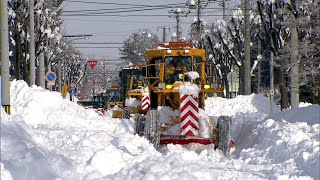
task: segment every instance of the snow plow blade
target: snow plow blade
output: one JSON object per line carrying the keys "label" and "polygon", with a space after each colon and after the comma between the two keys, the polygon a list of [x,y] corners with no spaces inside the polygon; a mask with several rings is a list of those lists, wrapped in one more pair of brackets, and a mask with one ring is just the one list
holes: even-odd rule
{"label": "snow plow blade", "polygon": [[161,145],[166,144],[180,144],[184,145],[185,144],[194,143],[206,145],[212,144],[212,143],[211,139],[207,138],[191,137],[182,136],[174,135],[161,135],[160,143]]}

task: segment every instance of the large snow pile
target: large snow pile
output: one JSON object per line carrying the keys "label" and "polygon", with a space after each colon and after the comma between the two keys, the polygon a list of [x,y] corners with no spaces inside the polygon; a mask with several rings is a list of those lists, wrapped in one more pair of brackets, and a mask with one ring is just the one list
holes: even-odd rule
{"label": "large snow pile", "polygon": [[[200,151],[190,151],[196,144],[190,144],[188,148],[178,145],[170,145],[163,147],[158,153],[147,140],[134,134],[134,120],[112,119],[107,116],[101,116],[96,111],[84,108],[66,99],[62,99],[58,92],[50,92],[39,87],[28,87],[24,81],[13,81],[11,87],[11,95],[12,115],[7,115],[1,107],[1,179],[44,179],[147,179],[313,179],[319,179],[319,129],[320,109],[319,105],[308,105],[293,111],[288,110],[268,116],[268,100],[261,95],[239,96],[234,99],[210,98],[206,101],[206,113],[217,118],[221,115],[230,115],[233,120],[232,133],[237,145],[236,155],[226,159],[219,150],[214,150],[213,145],[207,146]],[[171,115],[176,115],[167,111],[163,111]]]}

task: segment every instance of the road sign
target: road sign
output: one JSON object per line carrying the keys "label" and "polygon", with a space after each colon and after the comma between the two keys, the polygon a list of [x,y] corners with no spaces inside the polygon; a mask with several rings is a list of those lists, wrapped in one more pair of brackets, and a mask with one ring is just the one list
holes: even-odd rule
{"label": "road sign", "polygon": [[97,60],[89,60],[87,61],[90,66],[93,71],[96,64],[97,64]]}
{"label": "road sign", "polygon": [[55,84],[56,83],[51,81],[46,83],[48,84],[46,85],[50,86],[54,86]]}
{"label": "road sign", "polygon": [[229,83],[228,82],[229,86],[229,92],[239,92],[239,83],[231,83],[233,84]]}
{"label": "road sign", "polygon": [[239,83],[239,77],[238,73],[237,73],[233,71],[234,72],[230,72],[227,74],[227,78],[228,82],[237,83]]}
{"label": "road sign", "polygon": [[55,73],[50,71],[51,72],[47,72],[46,74],[46,78],[47,82],[53,82],[54,83],[56,79],[56,74]]}

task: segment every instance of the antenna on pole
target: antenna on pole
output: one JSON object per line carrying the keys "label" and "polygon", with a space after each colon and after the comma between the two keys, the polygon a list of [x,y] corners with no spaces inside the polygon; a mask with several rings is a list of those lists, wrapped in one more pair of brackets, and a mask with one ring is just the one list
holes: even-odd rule
{"label": "antenna on pole", "polygon": [[184,17],[188,17],[187,16],[189,12],[189,11],[182,10],[179,8],[178,8],[174,10],[170,10],[169,13],[169,14],[173,14],[174,15],[169,15],[170,18],[174,17],[175,19],[176,17],[176,23],[177,23],[176,27],[176,31],[177,41],[180,41],[181,37],[181,33],[182,33],[180,29],[180,16]]}

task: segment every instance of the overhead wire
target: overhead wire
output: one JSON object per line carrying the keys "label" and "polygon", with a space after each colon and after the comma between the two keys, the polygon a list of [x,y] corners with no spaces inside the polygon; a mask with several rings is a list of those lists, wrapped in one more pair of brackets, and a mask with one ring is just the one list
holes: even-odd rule
{"label": "overhead wire", "polygon": [[[121,3],[107,2],[103,2],[89,1],[73,0],[63,0],[66,2],[74,2],[79,3],[92,4],[109,5],[127,6],[142,7],[151,7],[158,6],[156,5],[151,5],[139,4],[135,4]],[[177,3],[173,4],[164,4],[169,6],[172,5],[177,5],[186,4],[184,3]],[[161,6],[161,5],[157,5],[159,6]]]}
{"label": "overhead wire", "polygon": [[88,9],[72,10],[66,10],[61,12],[69,12],[67,13],[72,12],[81,12],[83,11],[88,12],[95,11],[93,12],[99,11],[112,10],[110,11],[118,10],[135,9],[143,7],[146,8],[170,8],[179,7],[183,4],[179,3],[181,4],[174,4],[158,5],[141,5],[140,7],[140,5],[136,7],[128,7],[114,8],[116,7],[111,8],[95,9]]}
{"label": "overhead wire", "polygon": [[101,21],[105,22],[109,22],[122,23],[132,23],[130,22],[135,23],[174,23],[176,22],[164,21],[127,21],[111,20],[97,19],[91,20],[93,19],[65,19],[63,20],[78,21],[92,21],[103,22]]}
{"label": "overhead wire", "polygon": [[[144,11],[157,10],[169,8],[176,8],[181,7],[177,5],[183,5],[183,3],[174,4],[158,5],[139,5],[135,4],[119,3],[106,3],[94,2],[90,1],[90,2],[78,0],[70,0],[66,2],[78,2],[87,3],[110,4],[118,5],[135,6],[133,7],[126,7],[121,9],[127,9],[125,10],[115,11],[116,9],[115,8],[111,9],[98,9],[82,10],[66,11],[61,15],[64,16],[76,16],[97,17],[101,16],[112,17],[127,17],[134,16],[139,17],[137,16],[151,17],[155,17],[168,16],[163,14],[159,15],[149,14],[148,15],[142,14],[144,15],[136,14],[120,14],[112,15],[115,13],[124,13],[139,12]],[[206,9],[212,9],[220,10],[223,8],[219,7],[206,7]],[[211,14],[209,15],[205,15],[208,16],[221,16],[223,15]],[[143,8],[135,9],[138,7],[149,7],[147,8]],[[202,12],[205,13],[212,13],[210,12]],[[95,11],[92,13],[88,13],[92,11]],[[189,15],[194,15],[191,13],[189,13]],[[109,11],[103,11],[105,10],[111,10]],[[196,15],[195,13],[194,16]]]}
{"label": "overhead wire", "polygon": [[[95,4],[102,5],[108,5],[125,6],[123,7],[108,8],[94,9],[87,9],[73,10],[63,11],[62,16],[67,17],[116,17],[167,17],[167,14],[131,14],[129,13],[148,11],[166,9],[179,8],[186,3],[180,3],[161,5],[146,5],[138,4],[122,3],[104,2],[100,2],[76,0],[65,0],[66,2],[75,3]],[[79,45],[77,44],[81,45],[74,48],[81,48],[94,49],[98,48],[105,49],[119,49],[124,47],[114,46],[80,46],[83,45],[119,45],[124,44],[117,42],[79,42],[74,44]],[[209,11],[204,11],[203,14],[207,17],[221,17],[223,14],[206,14],[209,13],[216,13]],[[146,21],[115,21],[111,20],[110,22],[123,22],[146,23],[160,23],[162,22]],[[104,32],[109,34],[99,33],[93,33],[97,36],[127,36],[125,35],[114,35],[116,34],[111,35],[110,32]],[[107,20],[100,20],[94,19],[96,20],[72,19],[64,19],[67,20],[90,21],[103,21],[108,22]],[[222,10],[222,8],[218,7],[206,7],[205,10]],[[188,16],[197,16],[197,14],[193,13],[189,13]],[[232,9],[228,8],[228,10],[239,10],[237,9]],[[164,23],[175,23],[169,21]],[[124,14],[118,14],[120,13],[126,13]],[[232,16],[231,14],[226,16]]]}
{"label": "overhead wire", "polygon": [[[165,7],[161,7],[157,8],[152,8],[136,9],[129,10],[115,11],[110,11],[96,12],[96,11],[90,14],[100,14],[111,13],[109,14],[116,13],[125,13],[145,11],[157,10],[164,9],[172,8],[173,7],[169,7],[163,8]],[[86,14],[86,12],[75,12],[78,13]],[[64,14],[66,13],[62,13],[62,15]]]}

